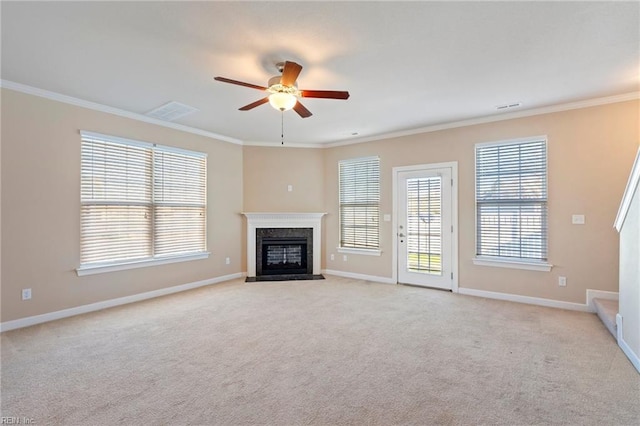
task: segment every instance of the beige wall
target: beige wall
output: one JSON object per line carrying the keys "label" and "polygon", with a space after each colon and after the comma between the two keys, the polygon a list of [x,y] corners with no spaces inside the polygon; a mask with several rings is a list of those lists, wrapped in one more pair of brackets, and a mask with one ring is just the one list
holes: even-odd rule
{"label": "beige wall", "polygon": [[[239,213],[242,209],[242,147],[200,136],[3,89],[2,94],[2,151],[1,164],[2,198],[1,321],[7,321],[187,283],[241,272],[241,219]],[[208,153],[208,249],[212,253],[209,259],[79,277],[74,270],[79,264],[80,218],[80,129],[184,148]],[[33,298],[29,301],[21,301],[21,288],[32,288]],[[231,265],[225,265],[226,256],[231,257]]]}
{"label": "beige wall", "polygon": [[[612,227],[639,139],[638,128],[638,101],[627,102],[503,121],[327,149],[325,153],[325,207],[328,214],[325,219],[326,239],[325,265],[326,269],[390,278],[392,274],[392,235],[391,222],[381,222],[381,257],[349,255],[346,263],[337,255],[335,261],[327,260],[338,245],[337,162],[342,159],[378,155],[381,161],[381,214],[392,214],[392,167],[456,161],[459,169],[459,287],[580,303],[585,303],[585,289],[618,291],[618,235]],[[526,271],[473,265],[472,260],[475,254],[474,143],[506,140],[540,135],[548,135],[548,156],[549,260],[554,266],[551,272]],[[571,224],[571,214],[585,214],[587,224],[580,226]],[[557,286],[558,276],[567,276],[567,287]]]}
{"label": "beige wall", "polygon": [[[345,263],[339,255],[334,262],[328,259],[338,245],[337,162],[342,159],[378,155],[381,159],[381,214],[392,214],[391,170],[397,166],[457,161],[459,172],[459,286],[584,304],[586,289],[618,291],[618,237],[612,226],[638,143],[639,102],[634,101],[484,124],[326,149],[305,149],[282,147],[243,147],[183,132],[6,90],[2,90],[1,246],[2,322],[201,280],[246,271],[245,225],[239,211],[306,212],[329,212],[323,223],[323,268],[387,278],[392,276],[392,222],[381,222],[381,257],[350,255]],[[209,164],[208,189],[208,242],[210,259],[80,277],[74,273],[79,261],[79,215],[80,147],[79,129],[207,152]],[[547,134],[549,157],[549,261],[556,266],[549,273],[474,266],[474,143]],[[585,226],[571,225],[571,214],[586,214]],[[33,288],[32,301],[20,301],[21,288]],[[567,288],[557,287],[557,276],[568,277]],[[226,256],[231,257],[231,265],[223,264]]]}
{"label": "beige wall", "polygon": [[[324,149],[313,149],[278,147],[266,147],[244,146],[243,153],[244,183],[243,187],[244,211],[249,212],[322,212],[324,208],[323,192],[324,188]],[[288,185],[292,185],[293,191],[288,192]]]}

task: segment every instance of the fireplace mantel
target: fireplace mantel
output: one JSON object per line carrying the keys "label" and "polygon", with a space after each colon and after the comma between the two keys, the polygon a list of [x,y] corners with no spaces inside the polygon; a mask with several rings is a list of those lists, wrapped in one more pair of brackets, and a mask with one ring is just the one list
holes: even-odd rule
{"label": "fireplace mantel", "polygon": [[280,213],[258,212],[245,212],[241,213],[247,218],[247,277],[256,277],[256,229],[261,228],[313,228],[313,274],[318,275],[321,270],[321,223],[322,217],[327,213]]}

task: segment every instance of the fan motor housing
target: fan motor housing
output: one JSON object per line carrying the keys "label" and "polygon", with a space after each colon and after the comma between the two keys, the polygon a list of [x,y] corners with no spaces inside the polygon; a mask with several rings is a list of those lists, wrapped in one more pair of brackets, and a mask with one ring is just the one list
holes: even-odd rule
{"label": "fan motor housing", "polygon": [[277,84],[280,84],[281,78],[281,76],[275,76],[271,78],[268,81],[267,87],[270,87]]}

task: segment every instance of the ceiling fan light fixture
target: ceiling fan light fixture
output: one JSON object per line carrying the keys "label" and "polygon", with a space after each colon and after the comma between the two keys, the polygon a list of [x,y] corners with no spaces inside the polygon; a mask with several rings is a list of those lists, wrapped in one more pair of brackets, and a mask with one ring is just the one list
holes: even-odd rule
{"label": "ceiling fan light fixture", "polygon": [[291,110],[295,106],[297,102],[297,98],[292,94],[288,93],[276,92],[269,95],[269,102],[272,107],[280,111],[286,111]]}
{"label": "ceiling fan light fixture", "polygon": [[307,118],[313,115],[304,105],[298,101],[298,98],[313,98],[336,99],[345,100],[349,98],[349,93],[345,91],[313,90],[298,90],[297,83],[297,79],[303,67],[295,62],[287,61],[277,64],[278,71],[280,71],[282,75],[270,78],[266,87],[218,76],[213,78],[214,80],[255,89],[269,93],[269,95],[238,109],[241,111],[247,111],[269,102],[274,109],[284,112],[292,109],[302,118]]}

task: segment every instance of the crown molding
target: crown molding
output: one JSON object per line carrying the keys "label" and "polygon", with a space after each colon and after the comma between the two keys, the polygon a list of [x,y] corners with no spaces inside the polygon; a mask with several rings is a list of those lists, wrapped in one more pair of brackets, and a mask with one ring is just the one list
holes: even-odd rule
{"label": "crown molding", "polygon": [[311,143],[302,144],[296,143],[290,143],[286,142],[283,144],[275,142],[253,141],[244,141],[243,144],[245,146],[270,147],[277,148],[304,148],[321,149],[326,147],[320,143],[315,144]]}
{"label": "crown molding", "polygon": [[[330,148],[413,135],[494,122],[596,106],[622,102],[640,99],[640,91],[617,95],[591,99],[507,113],[451,122],[402,131],[381,134],[372,136],[326,143],[288,144],[283,146],[289,148]],[[73,105],[132,119],[206,137],[217,140],[245,146],[278,147],[283,145],[277,143],[262,141],[246,141],[183,125],[156,119],[140,114],[61,94],[6,80],[0,80],[0,87]]]}
{"label": "crown molding", "polygon": [[0,87],[68,104],[123,117],[160,126],[198,135],[221,141],[242,145],[242,141],[238,139],[187,126],[157,119],[144,115],[97,103],[41,89],[7,80],[0,80]]}
{"label": "crown molding", "polygon": [[324,144],[322,147],[329,148],[368,142],[432,132],[449,129],[469,126],[526,117],[559,112],[616,103],[640,99],[640,91],[623,94],[585,100],[519,111],[452,122],[423,127],[414,129],[383,134],[355,139]]}

